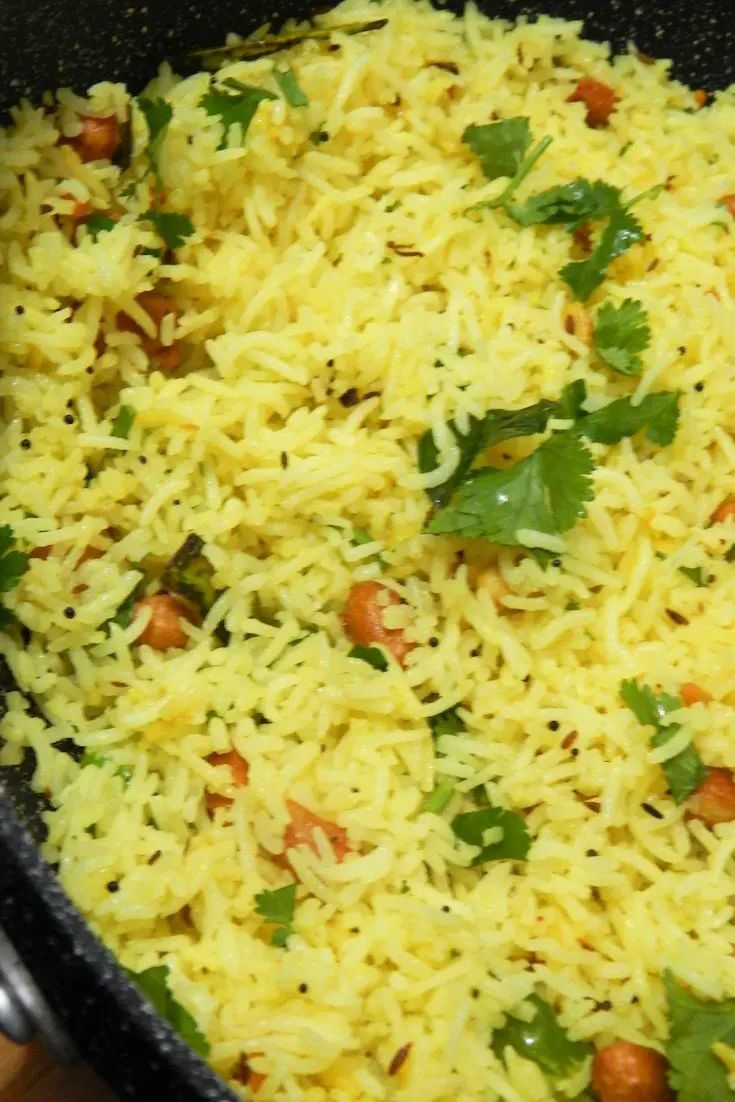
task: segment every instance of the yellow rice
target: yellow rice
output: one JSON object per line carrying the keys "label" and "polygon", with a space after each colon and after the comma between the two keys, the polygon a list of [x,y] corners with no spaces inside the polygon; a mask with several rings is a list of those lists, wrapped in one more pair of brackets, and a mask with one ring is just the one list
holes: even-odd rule
{"label": "yellow rice", "polygon": [[[587,1064],[554,1087],[536,1066],[507,1050],[507,1067],[489,1045],[491,1033],[535,991],[554,1004],[570,1036],[603,1044],[620,1037],[660,1048],[666,1035],[664,967],[704,998],[735,994],[732,856],[735,823],[708,829],[673,804],[646,732],[618,699],[626,676],[675,693],[686,680],[704,684],[716,702],[687,709],[685,731],[708,763],[733,768],[735,568],[724,560],[735,524],[709,526],[710,513],[735,486],[735,234],[719,197],[735,190],[735,98],[730,90],[698,112],[692,92],[631,52],[610,62],[607,48],[580,38],[581,25],[547,18],[514,27],[468,9],[464,20],[409,0],[386,0],[383,31],[303,45],[278,58],[294,69],[311,105],[297,111],[280,99],[261,104],[243,144],[197,107],[209,77],[177,78],[165,65],[149,89],[174,107],[160,165],[170,209],[189,213],[197,232],[166,266],[138,250],[158,243],[133,203],[113,231],[72,245],[53,216],[88,198],[102,210],[117,192],[121,170],[105,162],[82,165],[43,111],[22,103],[0,142],[0,392],[4,405],[0,514],[24,547],[54,546],[51,558],[36,560],[6,602],[34,635],[27,646],[5,633],[0,649],[52,723],[48,729],[12,696],[0,762],[15,763],[29,745],[38,754],[37,787],[52,794],[45,854],[94,929],[129,969],[168,963],[173,990],[210,1040],[212,1067],[231,1077],[243,1053],[266,1079],[258,1098],[310,1102],[369,1099],[531,1102],[574,1098],[589,1080]],[[564,539],[563,567],[544,570],[527,554],[422,534],[429,504],[415,458],[418,437],[434,428],[445,475],[452,465],[446,419],[555,397],[571,378],[584,378],[593,401],[665,388],[683,391],[680,431],[668,449],[634,440],[600,448],[590,515]],[[669,181],[659,198],[638,208],[648,238],[615,263],[587,309],[633,296],[645,304],[653,336],[639,380],[614,377],[564,325],[570,293],[557,274],[570,255],[564,227],[520,229],[498,210],[470,220],[467,205],[494,193],[460,135],[493,115],[529,117],[534,136],[555,139],[524,187],[529,193],[585,175],[635,192]],[[145,555],[167,560],[191,531],[203,537],[221,596],[186,648],[159,653],[135,644],[142,622],[108,632],[104,626],[136,584]],[[440,771],[464,792],[486,782],[496,804],[525,812],[533,842],[527,862],[469,867],[474,850],[454,839],[449,817],[419,812]],[[252,897],[292,879],[272,858],[282,847],[288,797],[345,826],[354,852],[344,863],[301,849],[293,859],[301,885],[288,950],[272,947]],[[339,616],[351,584],[384,575],[407,602],[390,614],[417,645],[407,665],[381,673],[352,658]],[[164,280],[182,313],[165,336],[186,348],[186,369],[171,378],[152,369],[136,335],[116,330],[115,314]],[[568,96],[583,74],[611,83],[621,98],[607,128],[593,131]],[[129,112],[126,88],[101,82],[84,98],[60,92],[61,128],[72,135],[79,113]],[[444,739],[438,763],[426,718],[460,701],[468,732]],[[234,746],[250,764],[249,786],[234,791],[205,758]],[[275,90],[272,58],[233,64],[225,75]],[[65,737],[110,758],[107,766],[82,768],[53,745]],[[350,0],[324,18],[329,25],[376,17],[376,5]],[[231,814],[206,815],[205,788],[235,795]],[[118,402],[135,409],[129,440],[110,436]],[[144,170],[145,123],[136,113],[134,176]],[[713,582],[700,589],[676,569],[700,564]],[[414,1046],[401,1072],[386,1074],[398,1047]],[[236,638],[224,649],[211,633],[222,619]],[[90,540],[106,553],[74,570]],[[370,532],[372,544],[352,546],[354,526]],[[354,387],[363,400],[346,409],[338,397]],[[423,255],[401,258],[387,243],[409,245]],[[523,440],[502,446],[507,457],[527,454]],[[426,63],[455,61],[459,75]],[[127,789],[115,769],[133,766]],[[508,591],[496,605],[497,571]],[[101,467],[87,486],[86,463]]]}

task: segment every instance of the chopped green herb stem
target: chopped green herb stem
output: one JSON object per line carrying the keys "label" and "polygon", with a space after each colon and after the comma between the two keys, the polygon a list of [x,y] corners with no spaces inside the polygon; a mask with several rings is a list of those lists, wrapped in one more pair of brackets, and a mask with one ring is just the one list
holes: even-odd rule
{"label": "chopped green herb stem", "polygon": [[455,786],[453,782],[448,780],[443,780],[438,783],[429,795],[427,795],[421,806],[421,811],[431,813],[438,815],[444,810],[451,800],[455,791]]}
{"label": "chopped green herb stem", "polygon": [[292,69],[281,70],[275,67],[273,73],[276,82],[289,105],[295,108],[305,107],[309,105],[309,101],[308,97],[301,87],[295,74]]}

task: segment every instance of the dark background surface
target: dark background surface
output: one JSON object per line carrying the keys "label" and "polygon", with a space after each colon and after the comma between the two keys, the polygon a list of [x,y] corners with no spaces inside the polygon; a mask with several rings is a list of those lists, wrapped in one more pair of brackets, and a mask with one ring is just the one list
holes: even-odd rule
{"label": "dark background surface", "polygon": [[[191,48],[219,45],[228,32],[246,33],[270,19],[275,26],[290,16],[307,17],[312,9],[302,0],[252,0],[210,0],[206,2],[137,0],[0,0],[1,55],[0,78],[0,107],[8,107],[24,95],[36,98],[46,89],[69,84],[81,91],[100,78],[127,80],[135,92],[154,73],[160,60]],[[616,50],[623,50],[631,40],[647,54],[675,58],[677,75],[694,86],[713,90],[735,80],[735,22],[732,0],[657,0],[547,0],[537,4],[514,0],[492,0],[478,5],[490,14],[508,17],[542,12],[585,21],[586,36],[612,42]],[[455,0],[447,6],[459,11],[463,5]]]}
{"label": "dark background surface", "polygon": [[[6,794],[0,789],[0,919],[54,1011],[90,1061],[124,1097],[143,1102],[221,1102],[232,1097],[224,1086],[155,1014],[123,976],[111,956],[93,936],[39,856],[21,819],[40,835],[39,801],[30,791],[31,761],[19,769],[2,771]],[[229,31],[246,33],[270,19],[276,28],[287,16],[306,17],[310,12],[302,0],[274,5],[258,0],[246,5],[238,0],[209,0],[205,3],[139,0],[0,0],[0,110],[26,96],[37,99],[44,90],[68,84],[80,91],[100,79],[126,80],[135,93],[155,71],[159,62],[195,48],[218,45]],[[536,5],[509,0],[479,4],[490,14],[510,17],[538,12],[585,20],[586,36],[612,42],[616,50],[626,49],[630,41],[650,56],[674,58],[676,75],[697,87],[713,90],[735,81],[735,23],[732,0],[702,0],[694,6],[687,0],[599,0],[547,0]],[[3,688],[0,677],[0,712],[2,716]]]}

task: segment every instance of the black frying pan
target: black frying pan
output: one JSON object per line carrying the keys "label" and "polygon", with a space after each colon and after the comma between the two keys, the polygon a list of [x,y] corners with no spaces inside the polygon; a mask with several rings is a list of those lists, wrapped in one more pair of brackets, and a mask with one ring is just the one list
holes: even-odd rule
{"label": "black frying pan", "polygon": [[[221,1081],[173,1034],[125,979],[112,957],[95,938],[38,855],[35,844],[42,837],[41,802],[29,788],[34,765],[30,755],[22,767],[0,770],[0,921],[55,1016],[77,1046],[122,1097],[144,1102],[211,1102],[233,1098]],[[307,18],[315,9],[305,0],[208,0],[207,4],[164,0],[0,0],[0,111],[26,96],[37,99],[44,90],[68,84],[80,91],[101,79],[124,80],[135,93],[154,74],[159,61],[194,48],[219,45],[229,31],[246,33],[270,19],[275,25],[290,17]],[[694,87],[713,90],[735,82],[735,25],[731,0],[555,0],[479,0],[479,6],[490,14],[512,17],[544,13],[585,20],[586,36],[611,41],[616,50],[624,50],[631,41],[646,54],[674,59],[674,74]],[[0,661],[0,719],[4,712],[4,693],[9,690],[8,672]],[[462,4],[453,0],[447,6],[459,11]]]}

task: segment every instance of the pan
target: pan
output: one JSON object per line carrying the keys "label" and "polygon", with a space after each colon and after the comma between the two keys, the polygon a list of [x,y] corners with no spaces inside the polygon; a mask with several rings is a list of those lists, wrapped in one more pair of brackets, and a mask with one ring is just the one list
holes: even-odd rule
{"label": "pan", "polygon": [[[80,1053],[121,1096],[142,1102],[223,1102],[234,1097],[219,1078],[178,1038],[134,988],[71,903],[36,848],[43,835],[43,800],[31,790],[34,759],[29,752],[21,766],[0,768],[0,933],[0,1023],[14,1039],[24,1039],[39,1029],[60,1059],[71,1060]],[[0,112],[26,97],[38,101],[44,90],[68,85],[80,92],[101,79],[124,81],[135,94],[155,72],[160,60],[221,43],[230,31],[244,35],[267,22],[276,27],[288,18],[306,19],[315,13],[304,0],[211,0],[206,4],[192,0],[175,5],[157,0],[85,0],[83,7],[73,0],[1,0],[0,17],[3,33],[0,48]],[[694,87],[713,91],[735,81],[735,26],[729,0],[657,0],[643,4],[638,0],[545,0],[535,4],[513,0],[480,0],[479,7],[492,16],[532,18],[541,13],[583,20],[586,37],[610,42],[617,52],[631,43],[648,55],[673,59],[675,75]],[[0,660],[0,719],[5,711],[9,694],[18,689],[6,664]]]}

